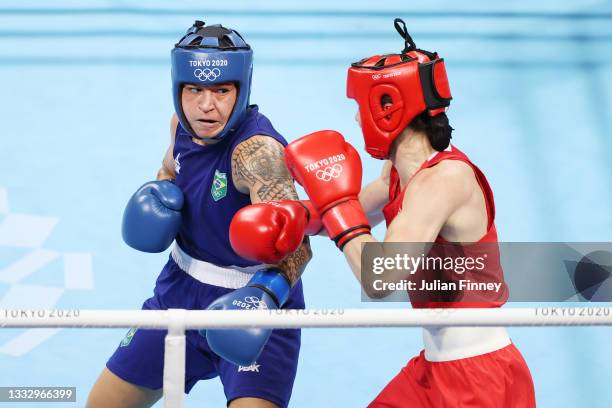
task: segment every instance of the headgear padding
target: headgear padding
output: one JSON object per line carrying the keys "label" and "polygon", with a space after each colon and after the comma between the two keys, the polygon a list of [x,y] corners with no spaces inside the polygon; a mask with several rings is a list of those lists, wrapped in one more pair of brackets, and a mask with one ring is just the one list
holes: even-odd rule
{"label": "headgear padding", "polygon": [[253,52],[251,48],[237,31],[218,25],[207,26],[201,21],[197,21],[187,31],[175,46],[171,53],[173,95],[175,110],[181,124],[192,136],[199,138],[192,129],[187,120],[182,109],[181,98],[182,87],[186,84],[191,84],[202,86],[231,82],[236,83],[238,90],[238,96],[229,119],[221,133],[208,141],[219,141],[234,132],[244,118],[249,102],[251,84]]}

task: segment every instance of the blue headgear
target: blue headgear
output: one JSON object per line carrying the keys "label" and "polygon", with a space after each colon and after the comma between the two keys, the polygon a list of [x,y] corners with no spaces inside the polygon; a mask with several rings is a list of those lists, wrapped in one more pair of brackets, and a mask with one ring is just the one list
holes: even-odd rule
{"label": "blue headgear", "polygon": [[220,83],[233,82],[238,84],[238,96],[234,107],[229,119],[221,133],[208,141],[217,142],[235,131],[244,118],[249,104],[253,53],[251,48],[237,31],[218,25],[207,26],[201,21],[197,21],[187,31],[171,52],[173,96],[175,109],[182,127],[195,137],[200,139],[191,128],[184,114],[181,103],[181,93],[183,85],[188,83],[204,86]]}

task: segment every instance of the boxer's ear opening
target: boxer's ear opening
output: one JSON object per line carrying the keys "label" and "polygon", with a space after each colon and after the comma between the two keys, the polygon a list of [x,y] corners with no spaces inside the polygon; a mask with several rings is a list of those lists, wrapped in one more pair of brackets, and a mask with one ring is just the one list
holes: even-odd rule
{"label": "boxer's ear opening", "polygon": [[[383,111],[388,111],[386,110],[392,109],[391,108],[393,104],[393,100],[391,96],[387,94],[383,94],[381,97],[380,103]],[[389,115],[385,117],[388,121],[390,119],[390,115]]]}
{"label": "boxer's ear opening", "polygon": [[382,94],[380,102],[383,109],[385,109],[386,105],[389,105],[393,103],[392,97],[391,96],[387,94]]}
{"label": "boxer's ear opening", "polygon": [[399,126],[402,116],[403,104],[400,91],[393,84],[380,84],[373,87],[370,93],[369,101],[372,118],[375,122],[377,127],[388,132],[393,131]]}

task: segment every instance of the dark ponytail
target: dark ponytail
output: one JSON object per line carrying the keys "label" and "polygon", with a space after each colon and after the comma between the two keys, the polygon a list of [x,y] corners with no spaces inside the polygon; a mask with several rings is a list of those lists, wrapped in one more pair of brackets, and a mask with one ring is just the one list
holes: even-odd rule
{"label": "dark ponytail", "polygon": [[441,113],[433,117],[429,116],[427,112],[423,112],[412,121],[408,127],[415,132],[424,132],[433,148],[438,151],[443,151],[449,146],[452,135],[453,128],[449,124],[448,116],[444,113]]}

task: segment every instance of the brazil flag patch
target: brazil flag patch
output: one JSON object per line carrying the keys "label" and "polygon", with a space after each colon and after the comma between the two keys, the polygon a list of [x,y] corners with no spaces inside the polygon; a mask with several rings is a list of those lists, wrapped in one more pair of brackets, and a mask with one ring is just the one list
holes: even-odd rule
{"label": "brazil flag patch", "polygon": [[211,190],[211,194],[214,200],[214,201],[218,201],[226,196],[227,192],[227,178],[226,173],[222,173],[215,169],[215,175],[212,183]]}
{"label": "brazil flag patch", "polygon": [[127,333],[123,339],[120,344],[120,347],[127,347],[131,342],[135,334],[138,329],[136,328],[131,328]]}

